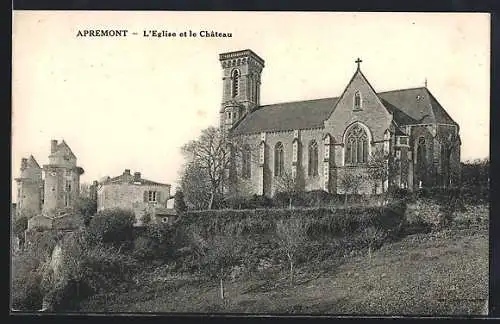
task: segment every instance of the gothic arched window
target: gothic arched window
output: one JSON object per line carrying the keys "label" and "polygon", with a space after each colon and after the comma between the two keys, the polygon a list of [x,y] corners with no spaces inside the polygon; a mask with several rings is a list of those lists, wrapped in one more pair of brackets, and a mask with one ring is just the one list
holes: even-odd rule
{"label": "gothic arched window", "polygon": [[361,99],[360,92],[358,91],[356,91],[354,95],[354,109],[357,110],[361,109]]}
{"label": "gothic arched window", "polygon": [[317,176],[318,174],[318,145],[316,141],[312,140],[309,144],[309,149],[308,154],[309,152],[308,169],[308,175],[311,176]]}
{"label": "gothic arched window", "polygon": [[238,95],[239,89],[239,72],[236,68],[232,73],[232,96],[235,97]]}
{"label": "gothic arched window", "polygon": [[282,176],[284,171],[284,151],[283,146],[281,142],[278,142],[275,147],[274,154],[274,172],[275,176]]}
{"label": "gothic arched window", "polygon": [[345,165],[354,165],[364,163],[366,163],[368,159],[368,136],[365,130],[358,123],[350,127],[345,136]]}
{"label": "gothic arched window", "polygon": [[248,179],[251,177],[251,151],[250,146],[246,145],[243,147],[242,154],[242,177]]}

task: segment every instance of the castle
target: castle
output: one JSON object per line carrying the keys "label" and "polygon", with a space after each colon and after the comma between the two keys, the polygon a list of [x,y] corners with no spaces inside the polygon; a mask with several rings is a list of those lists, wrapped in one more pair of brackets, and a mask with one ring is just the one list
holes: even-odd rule
{"label": "castle", "polygon": [[228,137],[239,141],[241,154],[235,155],[230,172],[234,186],[249,188],[249,193],[270,196],[277,192],[280,179],[289,174],[303,190],[324,190],[331,193],[344,193],[342,178],[348,174],[363,176],[370,175],[369,158],[377,151],[382,152],[388,176],[379,186],[372,181],[363,181],[358,193],[382,193],[391,185],[412,190],[422,186],[452,186],[458,181],[460,164],[460,146],[459,125],[452,119],[427,87],[423,87],[382,92],[377,92],[362,73],[360,65],[362,61],[357,59],[355,72],[340,96],[313,100],[264,105],[260,104],[261,76],[265,61],[250,49],[238,51],[220,54],[219,58],[223,72],[223,92],[220,113],[220,126],[226,133]]}
{"label": "castle", "polygon": [[17,188],[17,195],[16,214],[31,217],[41,214],[48,215],[53,215],[62,209],[73,207],[74,203],[79,196],[80,177],[84,172],[83,168],[77,166],[77,158],[63,139],[59,144],[57,140],[51,140],[51,151],[49,157],[49,163],[41,167],[32,155],[28,158],[22,158],[20,172],[20,177],[16,178]]}

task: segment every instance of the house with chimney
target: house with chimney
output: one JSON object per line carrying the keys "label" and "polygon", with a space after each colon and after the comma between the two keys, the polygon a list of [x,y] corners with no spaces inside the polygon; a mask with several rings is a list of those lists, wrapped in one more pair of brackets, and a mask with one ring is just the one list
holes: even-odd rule
{"label": "house with chimney", "polygon": [[108,177],[101,180],[97,187],[97,210],[100,211],[107,209],[118,208],[129,209],[134,212],[136,219],[136,226],[141,226],[144,215],[149,214],[154,222],[157,218],[157,215],[164,214],[167,207],[167,201],[171,198],[170,193],[171,185],[157,182],[143,178],[140,172],[131,173],[130,169],[125,169],[121,175],[112,178]]}

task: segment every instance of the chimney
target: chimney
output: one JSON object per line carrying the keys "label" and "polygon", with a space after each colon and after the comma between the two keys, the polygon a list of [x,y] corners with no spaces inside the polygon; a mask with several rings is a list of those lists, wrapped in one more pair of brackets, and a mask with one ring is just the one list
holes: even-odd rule
{"label": "chimney", "polygon": [[27,158],[22,158],[21,161],[21,171],[26,169],[27,167]]}
{"label": "chimney", "polygon": [[57,150],[57,144],[58,144],[57,140],[51,140],[51,153],[55,153]]}
{"label": "chimney", "polygon": [[134,182],[136,182],[140,180],[141,178],[141,173],[139,172],[135,172],[134,175]]}
{"label": "chimney", "polygon": [[131,175],[130,170],[131,169],[125,169],[123,175]]}

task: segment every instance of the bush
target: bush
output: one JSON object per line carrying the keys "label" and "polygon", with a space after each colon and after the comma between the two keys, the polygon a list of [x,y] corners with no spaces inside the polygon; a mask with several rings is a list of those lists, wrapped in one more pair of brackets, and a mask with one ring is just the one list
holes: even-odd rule
{"label": "bush", "polygon": [[136,237],[134,243],[133,256],[139,260],[148,261],[157,260],[161,260],[165,261],[171,258],[173,254],[173,250],[175,249],[174,234],[170,226],[167,225],[161,224],[151,224],[145,227],[141,233]]}
{"label": "bush", "polygon": [[248,208],[252,209],[261,208],[269,208],[273,206],[273,201],[268,197],[264,195],[258,195],[254,194],[251,198],[248,203]]}
{"label": "bush", "polygon": [[12,307],[18,309],[32,311],[40,309],[42,305],[43,295],[41,287],[42,277],[39,269],[45,258],[30,250],[27,251],[12,257],[12,284],[11,289]]}
{"label": "bush", "polygon": [[13,220],[13,233],[18,237],[24,233],[28,226],[28,217],[26,216],[21,216]]}
{"label": "bush", "polygon": [[94,199],[83,197],[81,197],[75,201],[75,210],[78,215],[82,218],[85,225],[86,226],[88,226],[92,217],[96,214],[97,210],[97,201]]}
{"label": "bush", "polygon": [[126,247],[128,248],[133,239],[133,225],[135,222],[135,216],[133,211],[125,209],[115,208],[117,209],[112,209],[104,210],[95,215],[90,222],[87,233],[88,233],[88,241],[93,244],[97,244],[101,243],[106,244],[111,244],[115,246]]}

